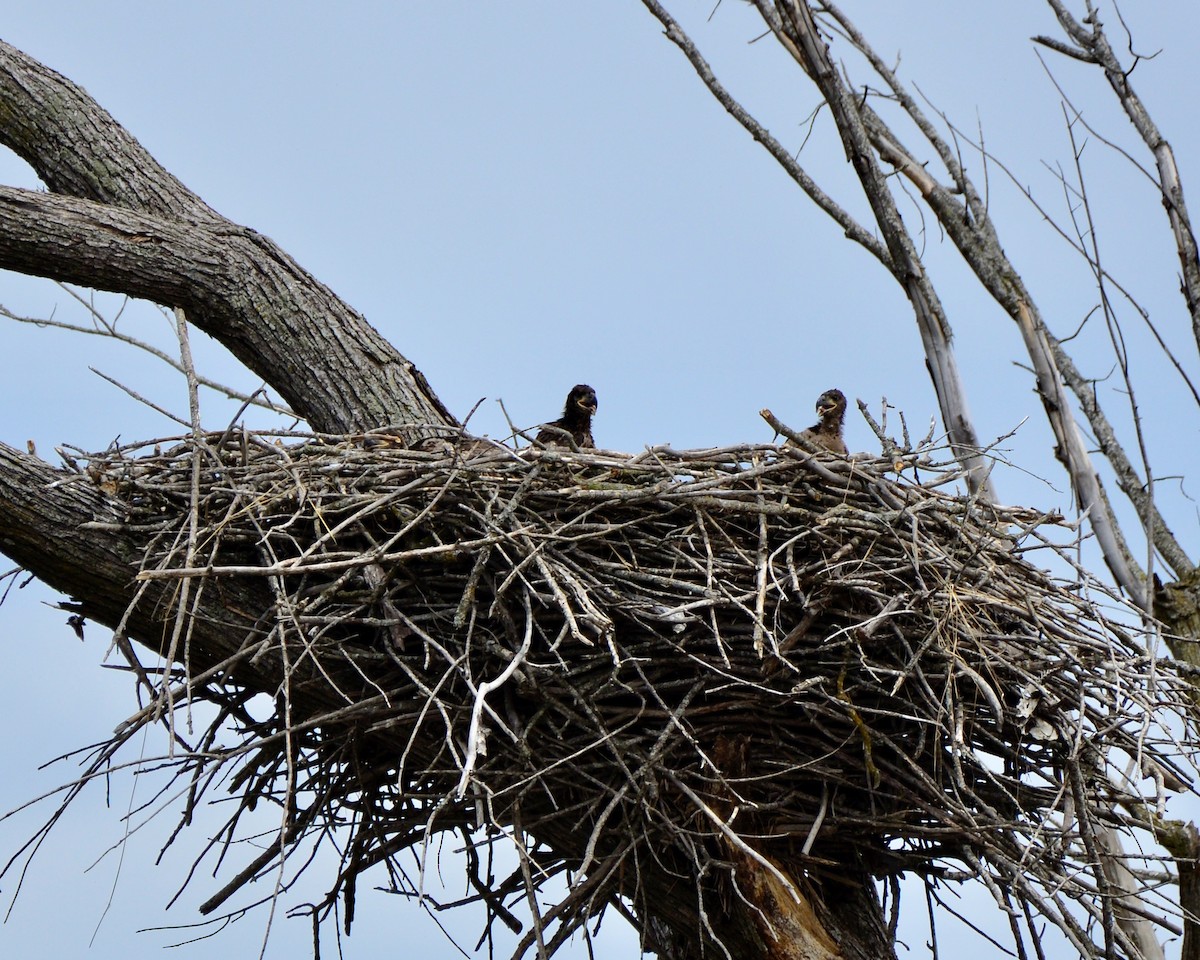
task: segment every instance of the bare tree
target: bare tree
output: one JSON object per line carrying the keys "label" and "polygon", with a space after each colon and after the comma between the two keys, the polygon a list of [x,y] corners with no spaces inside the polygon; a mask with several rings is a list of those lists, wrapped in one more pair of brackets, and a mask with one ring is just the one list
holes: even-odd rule
{"label": "bare tree", "polygon": [[[78,87],[9,46],[0,46],[0,139],[33,166],[49,193],[0,188],[0,266],[144,298],[174,309],[187,373],[187,325],[209,332],[277,390],[310,431],[290,437],[203,429],[193,409],[191,432],[167,449],[137,444],[80,457],[62,470],[0,445],[0,545],[11,558],[69,597],[72,613],[111,626],[149,701],[95,758],[67,801],[146,723],[163,723],[180,747],[178,775],[188,787],[184,822],[226,771],[243,795],[212,850],[223,858],[245,814],[261,801],[279,806],[278,836],[208,899],[207,913],[315,839],[346,834],[341,868],[313,916],[353,915],[357,877],[381,866],[397,890],[421,896],[397,858],[444,831],[464,838],[470,884],[494,921],[522,931],[517,953],[549,954],[606,909],[629,916],[649,949],[665,956],[893,956],[899,876],[981,880],[1007,914],[1018,951],[1037,951],[1047,922],[1082,955],[1158,956],[1157,930],[1180,931],[1194,951],[1189,900],[1165,895],[1171,857],[1149,853],[1127,870],[1119,835],[1168,842],[1182,888],[1194,865],[1194,832],[1160,817],[1164,790],[1192,788],[1193,772],[1172,724],[1193,707],[1187,668],[1154,660],[1156,618],[1183,659],[1198,635],[1196,569],[1158,511],[1145,444],[1132,456],[1006,256],[985,202],[960,161],[961,133],[937,124],[835,5],[755,2],[767,28],[821,94],[870,205],[875,228],[856,223],[732,97],[664,6],[644,0],[714,95],[832,218],[897,280],[912,305],[947,430],[949,463],[932,444],[887,439],[881,461],[827,461],[796,444],[626,455],[507,446],[470,439],[412,364],[271,241],[218,215],[168,173]],[[1122,602],[1053,542],[1059,519],[995,504],[987,452],[972,425],[946,314],[898,208],[900,183],[909,184],[1022,335],[1060,458]],[[1194,329],[1200,272],[1178,173],[1091,6],[1082,22],[1051,0],[1066,39],[1038,42],[1101,69],[1153,155]],[[1075,415],[1078,409],[1171,584],[1137,562]],[[857,54],[887,94],[864,94],[830,53],[831,41]],[[216,717],[195,743],[172,723],[178,707],[205,700]],[[881,101],[916,125],[930,159],[905,145],[876,106]],[[1057,550],[1070,576],[1056,581],[1025,561],[1028,549]],[[1078,249],[1093,268],[1104,311],[1114,282],[1081,234]],[[519,864],[504,878],[482,865],[502,837]],[[179,664],[179,674],[148,671],[130,639]],[[567,891],[547,910],[537,896],[551,877],[565,878]],[[887,914],[874,880],[885,879],[894,912]],[[923,483],[890,476],[917,463]]]}
{"label": "bare tree", "polygon": [[[943,116],[929,117],[918,96],[835,3],[810,4],[801,0],[752,0],[768,30],[820,93],[874,215],[875,232],[854,221],[722,86],[692,40],[658,1],[644,1],[720,103],[780,162],[800,187],[893,275],[910,300],[950,439],[965,467],[981,469],[973,454],[978,444],[956,368],[949,320],[917,255],[918,244],[897,211],[904,198],[888,175],[898,174],[953,243],[985,291],[1017,323],[1062,465],[1112,578],[1135,605],[1167,625],[1167,640],[1174,654],[1194,664],[1200,582],[1193,561],[1168,526],[1155,501],[1154,476],[1138,413],[1114,298],[1129,296],[1103,262],[1077,150],[1073,159],[1078,179],[1062,180],[1080,215],[1067,227],[1058,227],[1088,266],[1096,282],[1097,310],[1114,333],[1114,353],[1132,412],[1132,439],[1123,440],[1101,401],[1095,382],[1083,375],[1062,342],[1054,335],[1015,264],[1006,255],[983,192],[966,172],[964,148],[1003,169],[1000,162]],[[1059,0],[1047,0],[1063,32],[1062,38],[1036,36],[1033,42],[1066,57],[1094,66],[1106,81],[1152,160],[1153,173],[1129,156],[1130,163],[1157,187],[1180,260],[1180,289],[1192,330],[1196,335],[1200,262],[1174,153],[1135,90],[1132,74],[1140,59],[1128,37],[1129,56],[1124,63],[1110,42],[1098,6],[1087,0],[1079,17]],[[1080,415],[1112,477],[1139,521],[1149,563],[1139,564],[1107,493],[1078,419]],[[1199,406],[1200,398],[1182,363],[1154,331],[1173,369]],[[1160,956],[1161,950],[1144,925],[1129,923],[1144,956]],[[831,56],[831,44],[839,47],[839,57],[856,54],[867,75],[855,76]],[[890,112],[917,132],[917,146],[907,144],[887,117]],[[1095,133],[1069,104],[1069,128]],[[1165,585],[1152,568],[1162,561],[1173,579]],[[1179,849],[1185,861],[1196,852],[1186,844]],[[971,485],[988,497],[994,493],[977,481]]]}

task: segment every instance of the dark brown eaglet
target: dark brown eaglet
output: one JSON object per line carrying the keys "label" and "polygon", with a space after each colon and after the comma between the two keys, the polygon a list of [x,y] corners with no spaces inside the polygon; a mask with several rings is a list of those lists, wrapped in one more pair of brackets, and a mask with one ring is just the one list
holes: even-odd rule
{"label": "dark brown eaglet", "polygon": [[557,420],[544,424],[536,437],[537,442],[545,445],[562,446],[570,446],[572,440],[575,446],[581,449],[595,449],[595,444],[591,426],[592,418],[598,407],[598,403],[595,390],[587,384],[576,384],[570,391],[566,399],[563,415]]}
{"label": "dark brown eaglet", "polygon": [[818,447],[840,456],[847,456],[848,450],[843,438],[843,427],[847,403],[845,395],[839,389],[830,389],[821,394],[816,403],[818,422],[802,432],[801,436],[810,441]]}

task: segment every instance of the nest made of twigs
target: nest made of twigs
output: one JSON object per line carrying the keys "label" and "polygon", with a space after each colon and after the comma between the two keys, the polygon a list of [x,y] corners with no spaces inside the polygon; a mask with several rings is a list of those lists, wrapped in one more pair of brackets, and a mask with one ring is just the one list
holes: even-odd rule
{"label": "nest made of twigs", "polygon": [[[245,719],[236,747],[223,756],[214,746],[188,760],[190,777],[221,763],[241,766],[234,782],[253,799],[289,797],[295,813],[283,847],[332,822],[348,823],[341,870],[323,910],[342,892],[352,915],[355,876],[386,861],[397,889],[410,884],[396,858],[441,830],[459,830],[472,848],[515,834],[537,866],[501,879],[471,878],[489,915],[516,927],[510,906],[555,873],[572,879],[545,923],[551,945],[610,904],[630,914],[649,937],[651,862],[697,879],[699,911],[720,912],[747,856],[799,876],[854,862],[875,875],[978,876],[1034,930],[1048,919],[1088,956],[1116,937],[1101,900],[1108,884],[1089,849],[1101,828],[1145,828],[1162,802],[1162,785],[1191,782],[1164,716],[1188,696],[1188,687],[1133,639],[1137,624],[1103,588],[1069,566],[1047,530],[1061,519],[944,492],[953,475],[927,474],[924,484],[889,476],[887,462],[814,457],[802,450],[765,445],[686,452],[513,451],[496,443],[450,444],[432,453],[373,447],[352,439],[225,433],[161,448],[126,448],[91,457],[87,473],[126,503],[129,523],[161,529],[145,559],[143,578],[201,585],[246,576],[270,582],[275,610],[245,635],[240,658],[191,693],[248,713],[238,663],[279,663],[272,715]],[[300,709],[297,693],[324,678],[343,706]],[[280,763],[287,697],[296,709],[289,765]],[[1055,577],[1027,560],[1032,550],[1059,566]],[[254,875],[244,870],[210,906]]]}

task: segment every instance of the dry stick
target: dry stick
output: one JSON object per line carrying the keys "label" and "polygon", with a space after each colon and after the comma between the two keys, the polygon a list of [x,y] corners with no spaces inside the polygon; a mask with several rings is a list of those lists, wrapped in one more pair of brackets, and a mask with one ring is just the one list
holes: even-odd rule
{"label": "dry stick", "polygon": [[290,822],[286,830],[281,832],[261,853],[215,894],[206,899],[197,909],[203,916],[212,912],[247,883],[251,881],[273,861],[293,838],[302,833],[316,815],[316,805],[301,812],[298,818]]}
{"label": "dry stick", "polygon": [[[309,662],[338,696],[348,704],[356,703],[356,697],[344,690],[330,674],[323,659],[314,652],[314,643],[320,639],[319,632],[310,636],[300,621],[296,598],[284,588],[282,578],[272,575],[268,580],[270,588],[275,598],[274,611],[275,624],[280,638],[279,647],[284,670],[283,680],[280,685],[290,714],[290,704],[288,700],[292,674],[299,665]],[[257,518],[252,516],[250,521],[258,532],[259,551],[277,563],[277,553],[269,537]],[[291,663],[288,656],[289,643],[287,629],[289,623],[294,629],[301,655],[295,663]],[[287,723],[287,730],[292,728],[290,716]]]}
{"label": "dry stick", "polygon": [[302,563],[298,558],[289,558],[267,567],[247,565],[221,565],[140,571],[136,580],[176,580],[207,576],[301,576],[316,572],[348,570],[380,563],[396,563],[473,551],[478,548],[503,542],[517,534],[532,532],[533,527],[525,526],[509,534],[486,536],[449,544],[391,552],[378,555],[370,554],[334,561]]}
{"label": "dry stick", "polygon": [[[486,547],[477,552],[474,566],[465,586],[454,619],[454,624],[457,629],[465,622],[468,609],[473,609],[475,596],[479,581],[487,563],[491,557],[493,547]],[[490,520],[490,515],[485,511],[484,517],[488,519],[489,525],[501,529],[511,518],[528,486],[540,474],[540,464],[527,474],[525,479],[509,499],[506,505],[494,522]],[[493,501],[489,501],[489,510]]]}
{"label": "dry stick", "polygon": [[882,425],[874,419],[867,404],[860,399],[856,401],[860,412],[879,441],[881,445],[882,456],[891,462],[893,467],[897,473],[901,473],[914,453],[912,450],[903,448],[892,438],[886,434],[886,421],[887,401],[885,396],[883,402],[884,412]]}
{"label": "dry stick", "polygon": [[[1122,491],[1134,506],[1155,547],[1159,550],[1178,578],[1186,577],[1196,567],[1168,527],[1148,493],[1147,484],[1137,475],[1103,410],[1097,402],[1093,383],[1081,375],[1059,341],[1047,333],[1047,339],[1052,348],[1062,376],[1075,395],[1089,423],[1102,453],[1110,462]],[[1085,250],[1076,241],[1067,239],[1109,283],[1116,283],[1108,273],[1092,263]],[[1168,356],[1194,396],[1197,392],[1175,357],[1168,352]],[[1025,195],[1063,237],[1067,235],[1025,190]],[[1150,328],[1162,345],[1162,340],[1155,329]],[[1011,180],[1013,174],[1003,168]],[[1137,309],[1145,317],[1145,310]]]}
{"label": "dry stick", "polygon": [[859,223],[827,194],[820,187],[796,161],[790,152],[781,144],[723,87],[686,33],[657,0],[643,0],[644,5],[664,26],[667,38],[678,46],[719,103],[762,145],[810,198],[841,227],[848,237],[872,253],[881,263],[888,264],[890,260],[888,250],[872,233]]}
{"label": "dry stick", "polygon": [[[1094,220],[1081,163],[1082,148],[1077,144],[1073,127],[1068,119],[1067,127],[1075,164],[1078,192],[1087,221],[1086,233],[1077,226],[1077,239],[1080,245],[1090,242],[1091,250],[1086,259],[1092,271],[1118,365],[1121,373],[1146,482],[1142,518],[1147,540],[1146,546],[1147,554],[1145,566],[1139,571],[1143,580],[1149,581],[1154,577],[1155,541],[1153,522],[1148,515],[1156,514],[1154,473],[1150,465],[1143,426],[1136,400],[1136,394],[1129,371],[1128,357],[1121,341],[1118,322],[1110,299],[1101,260],[1097,225]],[[1152,612],[1153,594],[1147,590],[1148,612]]]}
{"label": "dry stick", "polygon": [[838,482],[836,474],[817,459],[811,451],[817,449],[812,445],[810,440],[781,421],[768,408],[764,408],[758,413],[778,434],[786,437],[798,445],[797,453],[804,454],[799,458],[806,468],[810,469],[824,480],[834,483]]}
{"label": "dry stick", "polygon": [[[106,337],[128,345],[145,352],[169,365],[178,372],[185,373],[181,363],[169,354],[147,342],[117,330],[115,324],[107,322],[93,307],[82,300],[75,291],[66,285],[58,283],[62,289],[89,308],[101,323],[102,329],[97,329],[50,318],[37,318],[17,315],[0,304],[0,315],[16,322],[41,327],[48,327],[86,335]],[[272,403],[260,394],[264,392],[260,390],[248,395],[197,373],[197,383],[247,405],[253,405],[287,417],[294,417],[293,413],[286,407]]]}
{"label": "dry stick", "polygon": [[776,878],[796,903],[804,902],[801,895],[792,882],[781,870],[751,847],[738,835],[728,825],[710,806],[682,781],[668,770],[668,779],[695,805],[696,809],[706,817],[731,844],[767,870],[772,876]]}
{"label": "dry stick", "polygon": [[1093,385],[1077,369],[1058,341],[1047,333],[1047,339],[1054,353],[1061,375],[1076,397],[1102,452],[1113,469],[1122,492],[1132,504],[1154,544],[1177,577],[1184,578],[1197,568],[1181,545],[1152,500],[1147,494],[1146,485],[1137,474],[1116,435],[1115,430],[1097,401]]}
{"label": "dry stick", "polygon": [[[385,497],[368,500],[357,510],[326,531],[297,556],[296,562],[302,562],[315,553],[319,553],[327,542],[336,541],[338,534],[353,527],[366,517],[379,514],[394,502],[412,492],[429,486],[432,482],[432,476],[417,476],[412,481],[389,492]],[[382,555],[390,545],[402,539],[434,512],[446,491],[452,486],[457,474],[453,471],[448,473],[446,479],[430,502],[399,530],[378,548]]]}
{"label": "dry stick", "polygon": [[1108,566],[1120,585],[1143,611],[1150,612],[1152,601],[1138,570],[1131,566],[1129,552],[1112,512],[1102,497],[1100,482],[1077,424],[1072,416],[1062,383],[1062,378],[1053,358],[1040,316],[1035,314],[1031,303],[1023,299],[1016,303],[1016,318],[1027,343],[1047,410],[1055,413],[1049,418],[1059,443],[1059,448],[1073,482],[1081,511],[1091,524]]}
{"label": "dry stick", "polygon": [[[45,797],[64,791],[65,796],[51,815],[21,847],[13,853],[0,869],[0,877],[4,876],[23,855],[29,854],[20,872],[4,918],[10,917],[22,888],[33,858],[47,839],[52,828],[65,813],[69,805],[90,780],[107,775],[110,771],[105,767],[105,763],[125,741],[122,737],[115,737],[103,745],[89,772],[66,785],[49,792],[4,815],[1,819],[5,819]],[[137,765],[136,761],[128,766]]]}
{"label": "dry stick", "polygon": [[543,921],[536,894],[536,889],[529,866],[529,855],[520,814],[520,801],[514,804],[512,817],[513,823],[513,840],[517,853],[527,901],[533,921],[533,931],[536,937],[539,960],[548,960],[549,955],[546,950]]}
{"label": "dry stick", "polygon": [[[755,600],[753,645],[756,654],[761,657],[764,651],[764,616],[767,587],[768,532],[767,527],[767,518],[765,512],[761,512],[759,516],[758,533],[758,544],[756,564],[756,595]],[[756,477],[755,484],[757,493],[756,501],[760,506],[765,503],[762,493],[761,477]],[[778,649],[774,632],[771,632],[771,643],[774,653]]]}
{"label": "dry stick", "polygon": [[[1147,310],[1139,304],[1128,288],[1118,280],[1105,268],[1102,273],[1108,283],[1115,287],[1136,311],[1164,355],[1171,364],[1196,403],[1200,406],[1200,393],[1184,366],[1171,350]],[[1038,59],[1061,99],[1071,111],[1072,121],[1082,124],[1092,137],[1123,157],[1146,178],[1153,187],[1160,188],[1160,182],[1122,147],[1091,125],[1073,101],[1039,53]],[[1077,253],[1086,257],[1086,251],[1036,200],[1029,186],[1016,178],[1008,168],[980,144],[972,144],[986,160],[998,166],[1013,184],[1063,240]],[[1060,172],[1056,172],[1057,178],[1066,184]]]}
{"label": "dry stick", "polygon": [[[200,418],[198,387],[188,334],[188,321],[182,308],[175,308],[175,325],[180,351],[180,362],[185,371],[188,394],[190,425],[196,446],[192,454],[189,505],[184,567],[194,567],[198,537],[200,496],[200,450],[205,447]],[[193,581],[188,577],[180,586],[176,612],[165,658],[167,662],[175,662],[181,634],[185,629],[183,660],[185,671],[190,676],[191,651],[190,647],[192,618],[188,603]],[[189,731],[191,726],[190,705],[193,700],[190,681],[186,696],[189,707]],[[173,724],[174,713],[173,704],[169,699],[164,703]],[[162,690],[169,696],[171,687],[167,685]],[[197,602],[201,599],[197,590]]]}
{"label": "dry stick", "polygon": [[274,888],[272,892],[267,922],[264,926],[262,946],[260,950],[260,960],[265,956],[277,904],[282,893],[288,850],[288,834],[296,819],[295,801],[297,772],[292,717],[291,676],[292,669],[288,659],[286,638],[281,630],[280,653],[283,664],[284,680],[282,687],[284,735],[285,783],[285,791],[280,814],[281,821],[277,846],[273,849],[269,846],[267,852],[279,856]]}
{"label": "dry stick", "polygon": [[[853,45],[864,57],[876,73],[888,86],[892,95],[935,151],[954,183],[956,192],[966,203],[965,217],[969,217],[984,230],[991,230],[987,204],[965,173],[959,154],[941,136],[904,85],[898,81],[895,72],[876,52],[854,25],[833,2],[822,3],[823,9],[834,19]],[[923,196],[929,191],[939,188],[936,180],[926,173],[924,165],[906,164],[904,172],[917,186]],[[864,99],[861,106],[869,127],[874,114]]]}
{"label": "dry stick", "polygon": [[[139,583],[134,595],[125,609],[121,618],[113,632],[112,640],[102,660],[106,660],[113,647],[117,648],[125,658],[150,697],[154,699],[153,709],[157,711],[157,697],[156,686],[150,678],[128,638],[128,624],[143,596],[149,588],[150,583]],[[115,733],[120,734],[123,727],[117,726]]]}
{"label": "dry stick", "polygon": [[475,766],[476,759],[481,751],[485,751],[484,735],[481,729],[481,718],[487,695],[504,684],[523,663],[532,641],[533,629],[533,617],[527,592],[523,594],[526,616],[526,625],[524,637],[520,648],[498,676],[479,685],[474,695],[466,752],[463,763],[462,772],[456,791],[456,799],[462,799]]}
{"label": "dry stick", "polygon": [[[569,912],[578,912],[587,908],[588,904],[594,900],[596,893],[614,872],[622,868],[628,853],[628,843],[625,850],[606,859],[604,863],[581,883],[569,883],[570,895],[542,914],[543,925],[547,925]],[[561,944],[573,933],[573,925],[564,921],[552,940],[547,955],[553,955]],[[522,957],[540,934],[536,928],[525,935],[513,952],[513,958]],[[590,935],[583,924],[592,910],[587,910],[583,922],[579,924],[588,942],[589,955],[594,956],[591,948]]]}
{"label": "dry stick", "polygon": [[148,407],[163,416],[186,428],[192,426],[189,422],[150,400],[138,392],[98,369],[89,365],[89,370],[107,382],[115,386],[136,401]]}
{"label": "dry stick", "polygon": [[[1047,0],[1061,26],[1078,48],[1074,49],[1062,44],[1047,44],[1060,52],[1095,64],[1102,69],[1119,102],[1155,159],[1159,174],[1159,186],[1181,263],[1182,289],[1192,321],[1193,334],[1200,349],[1200,253],[1185,202],[1181,179],[1172,148],[1158,129],[1130,82],[1130,70],[1123,68],[1109,43],[1098,17],[1094,13],[1087,18],[1088,29],[1079,23],[1060,0]],[[1047,37],[1034,37],[1035,42],[1046,43]]]}

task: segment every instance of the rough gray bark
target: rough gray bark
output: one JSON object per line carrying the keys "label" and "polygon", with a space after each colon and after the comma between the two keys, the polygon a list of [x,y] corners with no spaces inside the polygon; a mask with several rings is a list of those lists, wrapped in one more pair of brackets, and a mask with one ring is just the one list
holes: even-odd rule
{"label": "rough gray bark", "polygon": [[[114,628],[122,621],[139,588],[135,578],[152,532],[144,530],[140,535],[126,524],[126,509],[82,473],[71,478],[37,458],[0,443],[0,549],[48,585],[72,598],[72,608],[88,619]],[[261,610],[270,603],[270,594],[252,583],[231,581],[218,587],[203,603],[196,623],[202,642],[196,648],[197,670],[208,670],[233,653],[257,618],[247,612]],[[128,633],[159,652],[166,652],[164,629],[169,617],[149,615],[150,610],[170,611],[173,584],[146,584],[148,593],[127,624]],[[278,678],[265,671],[259,676],[265,690],[278,685]]]}
{"label": "rough gray bark", "polygon": [[[0,43],[0,140],[31,162],[51,194],[0,188],[0,266],[125,293],[179,308],[273,386],[317,430],[342,433],[395,424],[412,439],[433,427],[457,425],[415,368],[356,314],[265,237],[224,219],[172,177],[78,87],[17,51]],[[1179,623],[1195,614],[1193,564],[1171,534],[1120,445],[1096,427],[1104,415],[1088,407],[1086,380],[1073,371],[1001,249],[976,192],[949,152],[940,151],[951,183],[941,184],[840,79],[806,3],[757,3],[768,24],[827,97],[875,214],[884,243],[854,222],[807,180],[793,160],[726,97],[722,101],[852,237],[875,255],[901,284],[913,305],[947,427],[979,493],[990,493],[953,354],[951,329],[896,209],[881,163],[891,165],[914,183],[985,285],[1020,325],[1038,373],[1038,387],[1081,504],[1089,512],[1117,581],[1143,609],[1150,609],[1149,591],[1113,518],[1063,387],[1073,389],[1137,510],[1181,583],[1171,586],[1183,605]],[[84,616],[116,626],[140,585],[133,580],[146,543],[121,522],[121,506],[85,479],[69,483],[36,458],[0,446],[0,548],[58,589],[75,597]],[[807,896],[799,901],[749,862],[748,903],[735,905],[720,938],[737,956],[892,956],[894,951],[869,877],[849,869],[845,890],[795,883]],[[216,669],[273,603],[265,585],[224,580],[202,597],[195,622],[192,670]],[[690,886],[681,891],[673,876],[689,864],[666,861],[643,872],[628,897],[656,916],[662,937],[648,945],[669,957],[692,957],[719,949],[693,935],[702,924]],[[1188,305],[1196,315],[1195,253],[1173,157],[1156,129],[1139,124],[1158,160],[1171,224],[1179,241]],[[314,677],[292,690],[299,710],[313,716],[354,709],[344,696],[358,674],[350,671]],[[166,622],[143,611],[171,608],[171,589],[152,585],[161,603],[141,605],[126,630],[162,652],[168,651]],[[589,824],[551,827],[540,839],[578,864]],[[719,99],[723,92],[698,54],[657,3],[647,1]],[[1135,102],[1108,49],[1086,40],[1125,103]],[[278,670],[263,664],[253,682],[270,693],[286,682]],[[379,733],[363,749],[387,752],[404,746]],[[717,894],[705,909],[720,913]],[[781,942],[770,931],[791,930]],[[840,16],[826,4],[822,15]]]}
{"label": "rough gray bark", "polygon": [[297,264],[270,239],[221,217],[166,171],[115,120],[74,83],[0,41],[0,140],[31,164],[53,195],[5,191],[0,266],[150,299],[167,307],[183,307],[195,325],[227,346],[238,359],[278,390],[292,409],[316,430],[343,433],[404,424],[414,438],[428,434],[428,425],[458,426],[419,371],[356,312]]}

